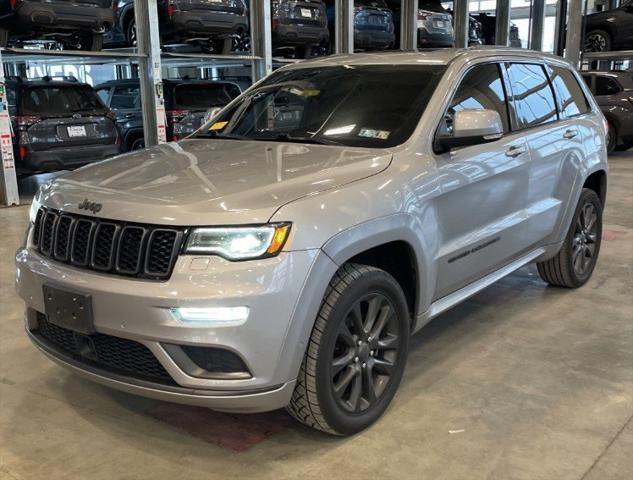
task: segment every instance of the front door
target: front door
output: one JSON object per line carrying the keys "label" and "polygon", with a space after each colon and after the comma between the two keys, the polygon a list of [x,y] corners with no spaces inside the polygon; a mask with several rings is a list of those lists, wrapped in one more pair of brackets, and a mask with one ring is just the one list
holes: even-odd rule
{"label": "front door", "polygon": [[437,134],[450,134],[452,117],[456,111],[466,109],[490,109],[498,111],[504,123],[504,136],[496,141],[473,146],[459,148],[436,156],[440,193],[435,202],[441,242],[436,260],[438,278],[435,299],[440,298],[472,282],[511,261],[523,250],[526,225],[525,206],[527,202],[530,154],[522,133],[511,133],[505,86],[500,65],[493,62],[472,67],[465,75],[451,101]]}

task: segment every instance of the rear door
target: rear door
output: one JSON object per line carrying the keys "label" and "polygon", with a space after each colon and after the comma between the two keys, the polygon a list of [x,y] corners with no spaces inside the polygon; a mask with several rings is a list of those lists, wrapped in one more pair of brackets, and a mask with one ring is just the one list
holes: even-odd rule
{"label": "rear door", "polygon": [[510,262],[527,246],[524,241],[529,173],[529,152],[522,133],[511,132],[507,106],[506,89],[499,63],[486,63],[472,67],[461,81],[447,109],[443,123],[438,130],[438,134],[450,133],[452,118],[456,111],[466,109],[489,109],[498,111],[504,123],[504,135],[501,139],[488,143],[460,148],[436,156],[441,193],[436,200],[436,210],[439,218],[441,245],[437,260],[438,270],[438,281],[435,298],[440,298],[468,284]]}
{"label": "rear door", "polygon": [[114,87],[110,101],[110,108],[115,112],[117,124],[124,134],[132,129],[143,129],[142,109],[140,95],[140,85],[135,83],[133,84],[124,84]]}

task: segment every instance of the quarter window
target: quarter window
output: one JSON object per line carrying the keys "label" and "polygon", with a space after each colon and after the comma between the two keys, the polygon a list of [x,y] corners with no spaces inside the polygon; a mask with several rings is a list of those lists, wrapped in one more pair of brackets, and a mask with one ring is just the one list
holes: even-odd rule
{"label": "quarter window", "polygon": [[111,109],[141,109],[140,100],[140,86],[134,85],[129,86],[120,86],[115,88],[112,98],[111,103]]}
{"label": "quarter window", "polygon": [[512,91],[513,103],[516,115],[517,129],[527,128],[545,124],[557,120],[557,110],[553,92],[542,65],[514,63],[508,65],[507,69]]}
{"label": "quarter window", "polygon": [[[570,70],[558,67],[551,67],[550,74],[552,83],[556,92],[559,111],[562,118],[566,118],[585,113],[590,110],[585,96],[576,78]],[[591,79],[586,80],[590,85]]]}
{"label": "quarter window", "polygon": [[488,109],[497,111],[502,119],[504,133],[509,132],[509,127],[506,97],[498,64],[486,64],[473,67],[465,76],[457,90],[445,114],[443,131],[439,134],[451,134],[454,114],[458,111],[469,109]]}

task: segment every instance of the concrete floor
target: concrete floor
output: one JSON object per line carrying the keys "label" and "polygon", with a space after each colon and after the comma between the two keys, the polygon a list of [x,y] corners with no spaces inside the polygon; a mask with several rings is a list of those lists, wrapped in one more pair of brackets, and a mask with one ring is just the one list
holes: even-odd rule
{"label": "concrete floor", "polygon": [[49,362],[29,344],[22,330],[22,305],[13,292],[13,255],[26,226],[27,207],[0,210],[0,474],[0,479],[184,479],[245,478],[268,479],[355,478],[608,480],[633,479],[633,177],[633,152],[613,156],[601,259],[591,282],[579,291],[568,291],[545,287],[532,267],[525,268],[434,321],[413,339],[408,367],[399,394],[382,420],[366,432],[349,439],[330,438],[294,423],[283,412],[241,417],[151,401],[112,391],[77,378]]}

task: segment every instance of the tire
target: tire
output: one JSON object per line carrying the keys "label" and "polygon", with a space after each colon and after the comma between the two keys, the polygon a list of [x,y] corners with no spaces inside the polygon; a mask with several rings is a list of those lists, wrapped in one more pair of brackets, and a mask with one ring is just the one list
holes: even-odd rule
{"label": "tire", "polygon": [[[290,403],[287,409],[294,418],[311,427],[333,435],[352,435],[370,426],[382,415],[395,395],[403,373],[407,356],[410,327],[408,307],[403,291],[395,279],[385,271],[365,265],[345,264],[336,274],[329,284],[313,329]],[[339,394],[335,394],[335,383],[339,388]]]}
{"label": "tire", "polygon": [[145,147],[144,137],[140,137],[132,140],[129,144],[129,146],[128,151],[132,151],[144,149]]}
{"label": "tire", "polygon": [[129,47],[137,47],[137,32],[135,19],[133,14],[131,20],[128,22],[125,34],[127,45]]}
{"label": "tire", "polygon": [[615,149],[617,145],[617,131],[612,123],[608,121],[608,129],[606,138],[607,142],[607,153],[612,153]]}
{"label": "tire", "polygon": [[596,52],[611,51],[612,45],[611,35],[607,32],[603,30],[596,29],[586,33],[585,37],[584,52]]}
{"label": "tire", "polygon": [[[570,226],[562,247],[556,256],[544,262],[536,263],[539,274],[544,281],[553,286],[571,288],[578,288],[585,284],[591,276],[595,267],[601,246],[602,226],[602,204],[596,192],[585,188],[582,192]],[[589,224],[593,217],[593,223]]]}
{"label": "tire", "polygon": [[9,31],[6,29],[0,29],[0,47],[5,48],[3,47],[7,47],[9,40]]}
{"label": "tire", "polygon": [[103,47],[103,43],[104,39],[102,34],[89,34],[80,36],[80,41],[79,50],[90,51],[101,51]]}

